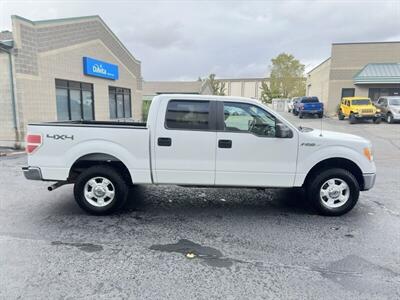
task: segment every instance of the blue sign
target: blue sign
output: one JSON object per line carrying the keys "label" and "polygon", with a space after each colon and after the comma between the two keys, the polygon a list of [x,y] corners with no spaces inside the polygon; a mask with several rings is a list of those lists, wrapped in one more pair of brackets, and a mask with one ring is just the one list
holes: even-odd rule
{"label": "blue sign", "polygon": [[98,77],[109,79],[116,80],[119,78],[118,66],[117,65],[87,57],[83,57],[83,70],[85,75],[93,76]]}

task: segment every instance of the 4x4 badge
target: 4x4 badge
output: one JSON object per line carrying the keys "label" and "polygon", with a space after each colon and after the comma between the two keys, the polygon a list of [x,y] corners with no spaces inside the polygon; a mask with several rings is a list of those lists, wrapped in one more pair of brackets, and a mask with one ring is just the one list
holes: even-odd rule
{"label": "4x4 badge", "polygon": [[57,140],[64,140],[69,139],[74,140],[74,136],[72,134],[71,136],[65,135],[54,134],[52,135],[47,134],[46,137],[49,138]]}

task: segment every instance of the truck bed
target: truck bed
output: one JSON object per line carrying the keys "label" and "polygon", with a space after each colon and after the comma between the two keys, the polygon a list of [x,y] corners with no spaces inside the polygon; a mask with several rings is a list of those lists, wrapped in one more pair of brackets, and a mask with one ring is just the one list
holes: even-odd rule
{"label": "truck bed", "polygon": [[61,121],[56,122],[48,122],[29,124],[28,129],[29,134],[37,135],[41,135],[41,144],[34,153],[30,154],[28,158],[30,166],[40,166],[43,180],[64,181],[68,178],[71,167],[79,160],[81,160],[90,155],[104,155],[104,161],[118,159],[125,165],[137,183],[147,183],[151,182],[150,173],[150,153],[149,144],[150,140],[149,131],[146,123],[135,122],[109,121]]}

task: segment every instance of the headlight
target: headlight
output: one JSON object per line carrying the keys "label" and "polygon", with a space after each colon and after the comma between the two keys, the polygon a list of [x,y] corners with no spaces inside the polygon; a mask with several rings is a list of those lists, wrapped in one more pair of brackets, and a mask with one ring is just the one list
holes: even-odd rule
{"label": "headlight", "polygon": [[380,109],[376,109],[376,112],[380,113],[382,111]]}
{"label": "headlight", "polygon": [[372,150],[369,148],[367,147],[363,149],[363,153],[366,158],[370,161],[374,161],[373,160]]}

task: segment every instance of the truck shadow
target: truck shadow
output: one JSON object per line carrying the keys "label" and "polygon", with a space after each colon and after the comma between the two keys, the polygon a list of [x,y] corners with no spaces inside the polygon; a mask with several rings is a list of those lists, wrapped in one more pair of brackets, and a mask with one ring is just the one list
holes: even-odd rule
{"label": "truck shadow", "polygon": [[221,211],[226,210],[234,214],[252,213],[257,214],[261,212],[264,214],[288,213],[293,214],[314,214],[314,212],[308,204],[301,189],[268,189],[264,190],[248,189],[224,188],[190,188],[175,186],[136,186],[131,188],[128,201],[124,207],[120,211],[121,214],[128,214],[134,211],[142,212],[165,211],[179,213],[192,212]]}

